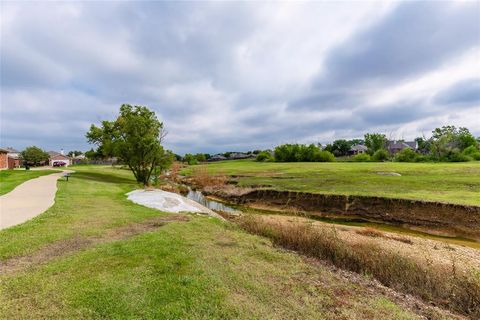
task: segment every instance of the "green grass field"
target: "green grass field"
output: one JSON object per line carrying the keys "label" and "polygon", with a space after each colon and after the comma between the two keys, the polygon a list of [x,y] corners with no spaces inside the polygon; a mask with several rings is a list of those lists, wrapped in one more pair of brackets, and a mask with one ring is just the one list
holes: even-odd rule
{"label": "green grass field", "polygon": [[55,205],[46,212],[24,224],[0,231],[0,319],[7,319],[278,319],[417,319],[416,315],[391,301],[384,295],[353,283],[322,266],[308,263],[299,255],[276,248],[265,238],[248,234],[231,224],[205,217],[190,216],[190,221],[170,222],[142,232],[128,234],[135,226],[154,218],[167,218],[171,215],[137,205],[126,200],[125,193],[137,187],[129,171],[107,167],[82,166],[76,168],[69,182],[59,180]]}
{"label": "green grass field", "polygon": [[0,172],[0,195],[6,194],[12,190],[17,186],[22,183],[28,180],[36,178],[41,176],[58,172],[58,170],[4,170]]}
{"label": "green grass field", "polygon": [[[354,163],[350,162],[316,163],[261,163],[250,160],[237,160],[212,163],[207,164],[209,172],[224,174],[235,177],[241,186],[263,186],[280,190],[287,190],[331,194],[364,195],[421,200],[438,201],[461,204],[480,205],[480,162],[454,163],[397,163],[393,162],[377,163]],[[394,172],[402,176],[387,176],[378,174],[378,172]],[[183,170],[183,174],[190,174],[195,166]]]}

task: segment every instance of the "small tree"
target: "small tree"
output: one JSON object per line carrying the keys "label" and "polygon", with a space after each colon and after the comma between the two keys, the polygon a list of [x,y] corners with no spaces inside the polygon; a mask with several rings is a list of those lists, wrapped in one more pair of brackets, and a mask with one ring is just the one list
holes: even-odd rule
{"label": "small tree", "polygon": [[376,133],[366,133],[364,137],[365,141],[365,145],[366,145],[370,154],[374,154],[377,150],[384,149],[385,149],[387,140],[385,135],[384,134]]}
{"label": "small tree", "polygon": [[351,146],[352,148],[352,144],[351,142],[344,139],[340,139],[334,141],[331,146],[331,150],[327,150],[334,154],[336,156],[346,156],[350,150]]}
{"label": "small tree", "polygon": [[260,162],[269,161],[274,161],[274,159],[271,153],[266,151],[261,151],[261,152],[257,154],[256,161]]}
{"label": "small tree", "polygon": [[185,154],[184,158],[183,156],[183,161],[190,165],[197,165],[198,163],[198,161],[196,157],[192,154]]}
{"label": "small tree", "polygon": [[103,121],[101,127],[92,125],[89,131],[86,135],[89,143],[96,144],[101,148],[105,156],[114,156],[120,158],[130,169],[138,182],[146,186],[150,184],[150,179],[152,174],[156,169],[160,168],[164,169],[164,161],[167,153],[161,145],[166,134],[163,127],[163,123],[158,120],[154,112],[143,106],[132,106],[124,103],[120,108],[120,112],[116,120],[112,121]]}
{"label": "small tree", "polygon": [[32,147],[27,147],[25,150],[20,153],[20,155],[24,162],[28,163],[27,164],[35,166],[43,164],[49,160],[49,155],[41,149],[40,148],[35,146],[30,146]]}

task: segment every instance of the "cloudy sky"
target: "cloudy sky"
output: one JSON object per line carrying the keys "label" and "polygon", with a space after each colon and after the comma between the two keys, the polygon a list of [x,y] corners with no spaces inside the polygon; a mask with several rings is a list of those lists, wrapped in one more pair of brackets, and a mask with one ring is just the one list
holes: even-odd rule
{"label": "cloudy sky", "polygon": [[89,150],[84,136],[91,123],[114,118],[121,103],[145,105],[155,110],[169,132],[166,143],[175,153],[262,149],[286,142],[328,142],[333,139],[361,137],[366,132],[385,132],[389,137],[410,139],[423,134],[428,135],[434,127],[449,124],[468,127],[476,136],[480,135],[480,2],[298,2],[264,3],[242,2],[50,2],[46,3],[1,1],[1,145],[21,149],[29,145],[37,145],[49,150]]}

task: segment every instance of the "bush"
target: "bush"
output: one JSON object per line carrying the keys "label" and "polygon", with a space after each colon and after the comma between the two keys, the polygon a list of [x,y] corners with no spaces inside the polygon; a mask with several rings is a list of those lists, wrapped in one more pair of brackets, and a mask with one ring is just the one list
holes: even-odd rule
{"label": "bush", "polygon": [[263,151],[257,154],[256,161],[262,162],[265,161],[272,161],[274,160],[272,155],[269,152]]}
{"label": "bush", "polygon": [[371,160],[371,159],[370,155],[369,155],[365,153],[361,153],[363,154],[358,154],[353,157],[353,160],[357,162],[367,162]]}
{"label": "bush", "polygon": [[388,160],[389,156],[389,154],[387,150],[383,149],[379,149],[373,154],[372,159],[374,161],[383,161]]}
{"label": "bush", "polygon": [[478,153],[475,153],[471,155],[470,156],[473,160],[480,161],[480,152],[476,152]]}
{"label": "bush", "polygon": [[425,155],[417,154],[414,160],[416,162],[432,162],[435,160],[430,156]]}
{"label": "bush", "polygon": [[480,160],[480,150],[475,146],[470,146],[465,149],[464,149],[462,153],[467,156],[473,159],[474,160]]}
{"label": "bush", "polygon": [[327,151],[321,151],[316,154],[315,155],[315,161],[320,162],[331,162],[335,161],[335,157],[331,152]]}
{"label": "bush", "polygon": [[285,144],[276,147],[274,151],[274,157],[275,161],[282,162],[309,162],[320,161],[324,162],[329,161],[334,161],[334,156],[329,152],[325,153],[317,146],[313,144],[308,145],[300,144]]}
{"label": "bush", "polygon": [[473,159],[473,158],[469,156],[459,152],[451,152],[443,159],[441,160],[452,162],[465,162],[472,161]]}
{"label": "bush", "polygon": [[395,156],[395,161],[400,162],[414,162],[417,156],[417,153],[409,147],[398,152]]}
{"label": "bush", "polygon": [[186,154],[183,159],[183,161],[190,165],[196,165],[198,164],[198,160],[197,159],[194,155],[190,154]]}

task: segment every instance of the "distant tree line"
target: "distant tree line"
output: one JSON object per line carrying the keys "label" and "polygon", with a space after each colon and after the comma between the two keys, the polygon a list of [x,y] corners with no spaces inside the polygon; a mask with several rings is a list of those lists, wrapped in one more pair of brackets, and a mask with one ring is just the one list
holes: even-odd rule
{"label": "distant tree line", "polygon": [[[480,160],[480,137],[475,138],[467,128],[462,127],[458,128],[450,125],[433,129],[431,138],[419,137],[415,139],[417,149],[408,147],[396,152],[388,150],[388,140],[385,134],[379,133],[366,133],[363,139],[338,139],[322,148],[321,144],[285,144],[275,147],[273,153],[269,150],[258,152],[256,160],[262,162],[266,161],[289,162],[329,162],[339,158],[344,161],[366,162],[371,161],[424,162],[456,162]],[[366,152],[352,155],[352,146],[362,145],[366,147]]]}

